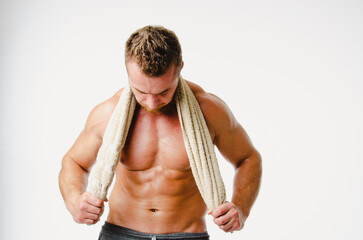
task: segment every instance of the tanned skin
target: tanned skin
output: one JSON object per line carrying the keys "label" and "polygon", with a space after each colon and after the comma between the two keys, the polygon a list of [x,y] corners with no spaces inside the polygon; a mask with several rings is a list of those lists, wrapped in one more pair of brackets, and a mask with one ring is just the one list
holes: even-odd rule
{"label": "tanned skin", "polygon": [[[181,70],[172,65],[165,74],[159,77],[152,77],[146,76],[135,62],[129,60],[126,65],[129,77],[129,83],[138,103],[134,115],[126,143],[122,151],[120,161],[116,169],[116,180],[109,199],[109,209],[108,222],[142,232],[160,234],[180,232],[206,232],[205,216],[207,213],[212,216],[215,223],[225,232],[230,232],[242,229],[259,191],[262,168],[260,154],[253,146],[248,136],[224,102],[213,94],[207,93],[197,85],[191,82],[187,82],[198,101],[205,117],[213,142],[222,154],[235,168],[234,188],[232,201],[224,203],[212,212],[208,210],[199,192],[192,174],[183,139],[182,133],[174,100],[174,95],[178,80],[178,76]],[[77,223],[94,224],[98,222],[100,212],[104,206],[104,202],[85,192],[89,173],[96,160],[97,153],[102,143],[102,138],[112,113],[117,104],[122,92],[122,88],[112,97],[94,108],[89,115],[85,127],[72,147],[63,157],[59,180],[60,188],[67,208]]]}

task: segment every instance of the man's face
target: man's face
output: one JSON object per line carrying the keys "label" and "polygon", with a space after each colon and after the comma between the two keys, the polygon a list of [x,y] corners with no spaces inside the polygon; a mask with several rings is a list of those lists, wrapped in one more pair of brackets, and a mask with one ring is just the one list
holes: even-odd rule
{"label": "man's face", "polygon": [[133,92],[138,103],[146,110],[151,113],[158,113],[161,109],[172,101],[174,93],[177,87],[178,83],[178,78],[177,69],[173,64],[162,76],[156,77],[151,77],[144,74],[136,62],[129,60],[126,64],[129,80],[130,87]]}

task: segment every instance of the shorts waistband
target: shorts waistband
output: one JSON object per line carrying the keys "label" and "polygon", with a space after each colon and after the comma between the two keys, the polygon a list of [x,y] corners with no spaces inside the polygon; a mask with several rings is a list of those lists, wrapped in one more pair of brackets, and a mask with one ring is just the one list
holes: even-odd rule
{"label": "shorts waistband", "polygon": [[106,221],[102,227],[102,231],[104,231],[110,233],[121,235],[125,235],[149,239],[209,239],[209,236],[208,232],[195,233],[189,232],[172,233],[168,234],[156,234],[140,232],[135,230],[124,227],[110,223]]}

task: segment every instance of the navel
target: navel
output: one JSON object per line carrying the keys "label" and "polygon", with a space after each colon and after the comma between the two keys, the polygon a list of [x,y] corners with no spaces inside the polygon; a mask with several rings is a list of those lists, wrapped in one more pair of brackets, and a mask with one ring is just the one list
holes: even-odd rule
{"label": "navel", "polygon": [[151,212],[157,212],[159,210],[157,209],[152,208],[148,210]]}

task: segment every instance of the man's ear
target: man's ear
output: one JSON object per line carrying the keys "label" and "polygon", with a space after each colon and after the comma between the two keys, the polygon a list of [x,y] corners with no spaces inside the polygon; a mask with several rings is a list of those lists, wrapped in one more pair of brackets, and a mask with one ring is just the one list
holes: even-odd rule
{"label": "man's ear", "polygon": [[178,75],[180,75],[181,71],[182,70],[184,65],[184,61],[182,61],[182,63],[178,72]]}

